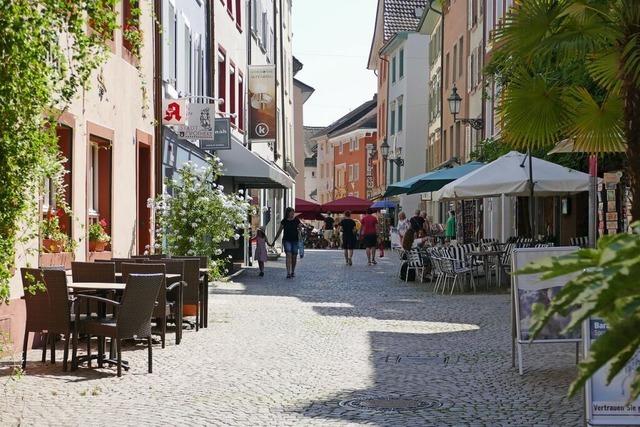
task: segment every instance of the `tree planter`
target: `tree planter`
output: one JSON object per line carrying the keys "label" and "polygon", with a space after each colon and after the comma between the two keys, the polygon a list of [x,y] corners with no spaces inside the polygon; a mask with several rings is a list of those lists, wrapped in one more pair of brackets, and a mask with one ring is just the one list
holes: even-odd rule
{"label": "tree planter", "polygon": [[42,246],[45,252],[52,253],[58,253],[62,252],[64,246],[64,242],[62,240],[48,239],[43,239],[43,241]]}
{"label": "tree planter", "polygon": [[106,249],[107,242],[103,241],[89,241],[89,251],[92,252],[102,252]]}

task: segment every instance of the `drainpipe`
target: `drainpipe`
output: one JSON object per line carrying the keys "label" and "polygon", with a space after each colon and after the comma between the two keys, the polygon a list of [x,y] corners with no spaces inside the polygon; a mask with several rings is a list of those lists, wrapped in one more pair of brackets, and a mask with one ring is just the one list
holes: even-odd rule
{"label": "drainpipe", "polygon": [[[285,111],[284,80],[284,58],[283,37],[284,39],[283,30],[283,13],[282,0],[279,0],[279,14],[280,22],[279,26],[280,36],[279,40],[280,50],[280,88],[282,103],[281,112],[283,144],[282,151],[282,161],[283,167],[286,160],[287,152],[286,141],[287,143],[286,133],[287,129],[285,119],[286,116]],[[286,188],[285,193],[286,195]]]}
{"label": "drainpipe", "polygon": [[[163,94],[162,73],[162,65],[163,61],[162,54],[162,45],[161,24],[154,21],[154,64],[153,68],[154,80],[154,116],[155,120],[154,133],[154,147],[155,181],[154,185],[155,189],[155,195],[160,195],[162,192],[163,179],[162,178],[163,172],[162,168],[163,150],[162,101]],[[162,22],[162,0],[154,0],[154,14],[157,18],[159,22]]]}
{"label": "drainpipe", "polygon": [[[277,11],[276,2],[277,1],[273,0],[273,19],[274,33],[273,50],[274,52],[273,65],[276,65],[278,58],[277,44],[278,42],[278,33],[275,27],[276,21],[276,17]],[[277,139],[278,133],[276,129],[276,139],[273,144],[274,160],[277,164],[278,152]],[[276,89],[275,96],[275,104],[277,109],[278,101],[278,94]],[[276,127],[277,129],[277,117],[276,119]],[[277,72],[276,74],[276,82],[277,80]]]}

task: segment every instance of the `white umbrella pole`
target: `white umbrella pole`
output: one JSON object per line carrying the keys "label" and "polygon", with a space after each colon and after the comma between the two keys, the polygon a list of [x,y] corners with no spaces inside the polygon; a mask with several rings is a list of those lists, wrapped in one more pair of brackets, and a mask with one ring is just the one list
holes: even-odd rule
{"label": "white umbrella pole", "polygon": [[589,171],[590,175],[589,196],[589,209],[588,224],[589,228],[588,232],[589,246],[593,248],[596,244],[597,228],[596,220],[597,198],[597,170],[598,168],[597,155],[593,154],[589,158]]}

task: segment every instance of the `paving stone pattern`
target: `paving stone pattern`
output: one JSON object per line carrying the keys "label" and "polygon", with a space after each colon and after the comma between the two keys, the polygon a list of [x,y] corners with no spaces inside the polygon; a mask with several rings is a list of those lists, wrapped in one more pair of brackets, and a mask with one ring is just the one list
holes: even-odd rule
{"label": "paving stone pattern", "polygon": [[525,375],[521,377],[511,366],[509,296],[505,293],[434,296],[427,285],[396,280],[397,261],[393,256],[382,259],[377,266],[367,267],[363,252],[357,252],[353,266],[347,267],[338,251],[307,251],[294,279],[286,281],[283,262],[269,262],[265,277],[260,279],[252,269],[228,283],[218,283],[210,296],[209,329],[185,332],[183,343],[175,347],[172,333],[166,349],[154,348],[154,374],[146,374],[146,349],[132,345],[122,353],[133,368],[117,379],[114,369],[86,369],[64,374],[60,363],[41,365],[39,350],[30,351],[27,374],[15,382],[1,375],[3,395],[0,399],[0,425],[137,425],[329,426],[338,425],[399,426],[485,425],[490,426],[582,426],[582,398],[566,399],[566,389],[576,372],[573,345],[537,345],[525,349]]}

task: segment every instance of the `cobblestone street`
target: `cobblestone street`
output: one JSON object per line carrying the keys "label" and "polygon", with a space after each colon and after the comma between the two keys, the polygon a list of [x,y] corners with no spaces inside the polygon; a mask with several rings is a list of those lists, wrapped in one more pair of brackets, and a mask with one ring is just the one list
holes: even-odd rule
{"label": "cobblestone street", "polygon": [[[568,400],[565,391],[576,372],[573,345],[539,345],[524,349],[525,375],[521,377],[511,366],[509,296],[505,293],[433,296],[428,285],[397,280],[397,257],[382,258],[376,267],[367,267],[364,252],[356,252],[353,267],[345,266],[340,251],[308,251],[298,268],[296,279],[285,280],[284,262],[268,262],[265,278],[257,277],[257,270],[249,270],[231,282],[217,284],[210,297],[210,327],[199,332],[185,331],[183,343],[175,347],[172,333],[166,349],[154,346],[154,374],[146,374],[147,353],[144,346],[126,348],[122,358],[130,360],[131,370],[116,378],[114,369],[85,369],[63,374],[61,364],[41,366],[39,349],[30,352],[26,376],[14,381],[2,376],[3,395],[0,401],[0,425],[232,425],[245,426],[320,425],[425,426],[430,425],[533,425],[578,426],[583,424],[581,396]],[[371,407],[395,399],[407,399],[407,409],[378,409]]]}

